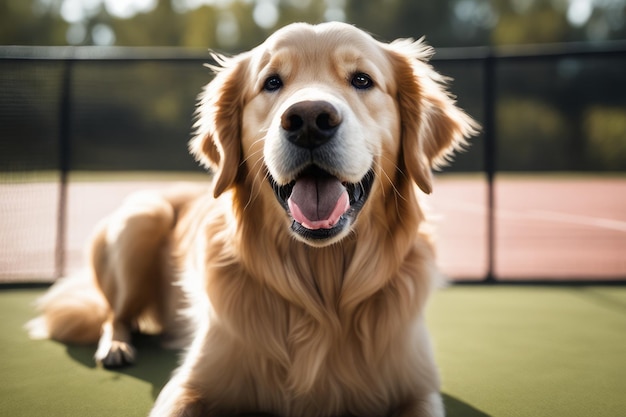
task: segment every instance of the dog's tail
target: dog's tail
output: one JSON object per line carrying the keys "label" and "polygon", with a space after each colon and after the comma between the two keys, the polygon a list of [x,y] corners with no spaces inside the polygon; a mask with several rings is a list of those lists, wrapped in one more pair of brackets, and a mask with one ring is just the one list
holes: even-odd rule
{"label": "dog's tail", "polygon": [[48,291],[47,293],[37,300],[37,306],[40,316],[28,322],[25,327],[32,339],[53,339],[64,343],[85,344],[95,344],[99,339],[102,326],[109,313],[109,307],[104,297],[97,287],[95,281],[86,270],[79,274],[59,279]]}

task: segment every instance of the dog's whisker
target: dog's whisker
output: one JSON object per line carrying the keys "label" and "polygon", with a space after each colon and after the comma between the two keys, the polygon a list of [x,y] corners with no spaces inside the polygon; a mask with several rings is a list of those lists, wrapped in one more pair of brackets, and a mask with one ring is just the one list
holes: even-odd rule
{"label": "dog's whisker", "polygon": [[263,142],[266,140],[266,136],[269,131],[269,128],[264,128],[266,129],[260,129],[259,132],[264,134],[261,136],[252,143],[250,147],[251,148],[258,143]]}
{"label": "dog's whisker", "polygon": [[[255,172],[252,182],[253,189],[247,202],[244,207],[244,210],[247,210],[251,203],[259,196],[262,191],[263,184],[268,181],[269,173],[264,169],[260,168],[261,165],[263,165],[263,159],[259,157],[250,168],[251,171]],[[264,176],[260,180],[259,178],[260,174]],[[256,153],[262,153],[262,150],[261,150]]]}
{"label": "dog's whisker", "polygon": [[[251,159],[251,158],[263,153],[263,149],[258,149],[260,150],[253,151],[249,151],[247,156],[244,158],[242,162],[246,162]],[[254,144],[252,145],[251,145],[249,149],[252,149]]]}
{"label": "dog's whisker", "polygon": [[[397,188],[395,183],[384,169],[381,169],[381,171],[385,176],[391,185],[393,190],[394,190],[395,195],[399,198],[406,201],[406,199],[402,194]],[[381,155],[384,159],[392,164],[396,171],[402,175],[404,179],[409,180],[409,179],[405,174],[399,167],[396,162],[384,155]]]}
{"label": "dog's whisker", "polygon": [[[255,179],[256,180],[258,174],[265,171],[265,169],[263,169],[264,163],[263,158],[258,158],[251,167],[250,170],[256,172]],[[267,175],[266,173],[263,175]]]}
{"label": "dog's whisker", "polygon": [[397,162],[384,155],[381,156],[387,161],[391,163],[395,169],[403,178],[403,179],[408,181],[411,179],[410,178],[407,173],[406,173],[398,166]]}
{"label": "dog's whisker", "polygon": [[[391,186],[391,188],[393,191],[394,202],[396,214],[399,218],[401,216],[399,200],[406,201],[406,199],[398,189],[395,183],[384,168],[381,167],[381,173],[387,180]],[[382,158],[392,163],[396,171],[399,172],[400,170],[396,163],[392,161],[388,158],[382,154]],[[381,179],[379,179],[383,193],[385,199],[385,188],[382,183],[384,181]]]}
{"label": "dog's whisker", "polygon": [[[264,171],[260,169],[257,169],[251,182],[252,184],[252,189],[249,196],[248,200],[244,206],[244,211],[246,211],[249,207],[256,199],[260,194],[262,189],[263,183],[267,176],[267,174],[264,174],[264,178],[261,180],[259,180],[259,175]],[[252,168],[253,169],[262,162],[259,158],[255,163]]]}

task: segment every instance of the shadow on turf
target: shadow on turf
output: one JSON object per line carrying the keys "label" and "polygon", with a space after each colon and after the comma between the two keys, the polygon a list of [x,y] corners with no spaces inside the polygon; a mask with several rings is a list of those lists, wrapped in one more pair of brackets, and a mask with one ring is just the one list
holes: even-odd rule
{"label": "shadow on turf", "polygon": [[446,417],[492,417],[487,414],[475,408],[459,399],[452,396],[444,393],[443,397],[446,410]]}
{"label": "shadow on turf", "polygon": [[[173,371],[178,366],[180,353],[178,351],[172,350],[167,350],[161,347],[159,337],[138,334],[133,336],[133,343],[137,350],[137,360],[135,364],[131,366],[105,371],[128,375],[152,384],[152,396],[155,398],[169,379]],[[82,346],[68,345],[67,350],[68,354],[72,359],[89,368],[95,368],[96,365],[93,357],[97,346]]]}
{"label": "shadow on turf", "polygon": [[619,299],[611,296],[605,292],[599,291],[596,288],[583,287],[579,288],[572,288],[571,292],[581,298],[590,303],[592,303],[604,309],[609,309],[622,315],[626,314],[626,300]]}
{"label": "shadow on turf", "polygon": [[[163,349],[159,343],[159,338],[155,336],[135,335],[133,340],[138,353],[137,362],[132,366],[105,371],[128,375],[152,384],[152,394],[155,398],[169,379],[173,370],[177,367],[179,360],[179,352]],[[457,398],[444,393],[443,396],[447,417],[490,417],[489,415],[477,409]],[[81,346],[67,345],[67,353],[72,359],[89,368],[96,368],[93,357],[95,350],[95,346]]]}

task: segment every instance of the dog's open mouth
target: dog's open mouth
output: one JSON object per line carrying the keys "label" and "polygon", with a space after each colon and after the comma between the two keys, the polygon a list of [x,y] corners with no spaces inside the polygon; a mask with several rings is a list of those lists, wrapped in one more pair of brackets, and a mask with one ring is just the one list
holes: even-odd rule
{"label": "dog's open mouth", "polygon": [[296,233],[307,240],[322,240],[335,237],[353,222],[367,199],[371,190],[374,178],[374,174],[371,169],[358,183],[348,183],[343,181],[312,164],[298,175],[296,179],[285,185],[279,185],[269,174],[268,177],[278,201],[289,214],[293,220],[291,228]]}

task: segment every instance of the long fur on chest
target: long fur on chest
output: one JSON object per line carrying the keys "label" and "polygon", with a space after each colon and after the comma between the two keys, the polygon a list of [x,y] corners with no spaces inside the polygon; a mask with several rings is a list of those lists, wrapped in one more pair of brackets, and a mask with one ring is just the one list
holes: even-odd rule
{"label": "long fur on chest", "polygon": [[[198,382],[225,404],[231,396],[231,407],[245,412],[247,407],[306,414],[306,410],[324,405],[328,412],[345,412],[346,405],[353,404],[357,409],[376,410],[399,402],[406,391],[414,389],[420,358],[413,353],[416,339],[420,337],[421,309],[431,288],[434,269],[431,243],[417,232],[417,221],[413,222],[414,229],[402,228],[405,232],[382,230],[373,222],[359,228],[359,235],[338,244],[322,248],[315,248],[300,244],[282,233],[283,226],[252,221],[252,211],[232,209],[226,214],[223,210],[207,223],[197,238],[204,239],[203,250],[197,263],[206,269],[200,271],[211,312],[199,345],[212,347],[201,355],[211,359],[209,364],[191,354],[194,372],[198,377],[213,373],[223,373],[219,383],[210,379]],[[232,224],[228,216],[244,216]],[[236,229],[228,224],[245,225]]]}

